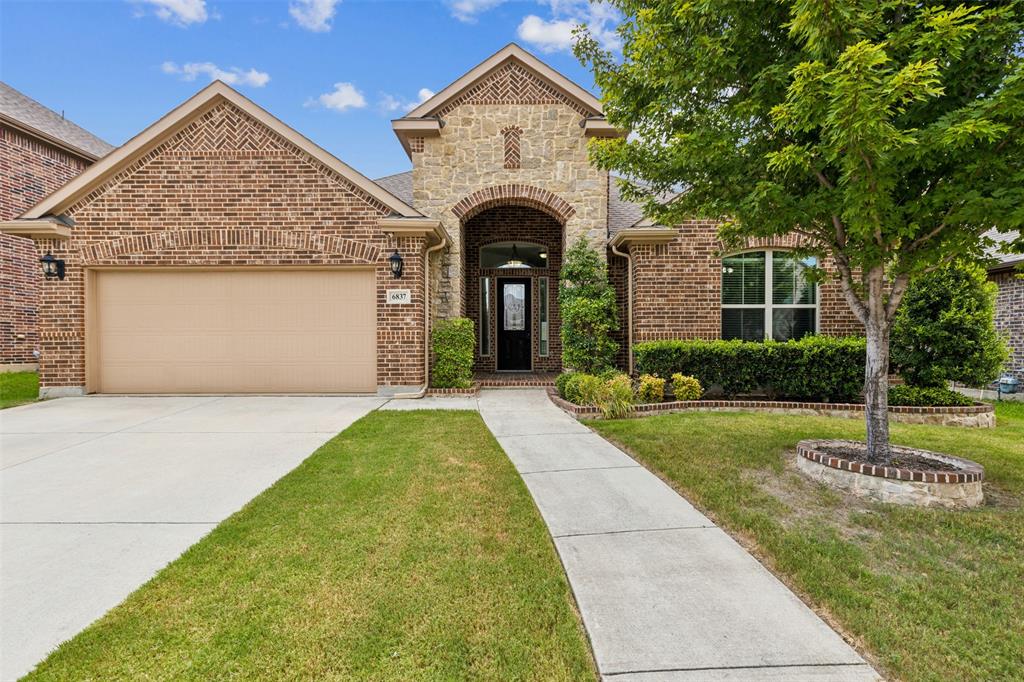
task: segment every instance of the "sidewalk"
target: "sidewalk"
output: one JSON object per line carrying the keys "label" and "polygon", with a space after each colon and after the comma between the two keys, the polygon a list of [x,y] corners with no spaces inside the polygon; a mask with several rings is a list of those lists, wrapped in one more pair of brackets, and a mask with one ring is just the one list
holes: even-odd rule
{"label": "sidewalk", "polygon": [[603,678],[615,682],[663,682],[707,680],[879,680],[872,668],[814,613],[745,550],[656,476],[550,403],[543,389],[481,391],[478,403],[482,417],[521,474],[546,521],[569,578]]}

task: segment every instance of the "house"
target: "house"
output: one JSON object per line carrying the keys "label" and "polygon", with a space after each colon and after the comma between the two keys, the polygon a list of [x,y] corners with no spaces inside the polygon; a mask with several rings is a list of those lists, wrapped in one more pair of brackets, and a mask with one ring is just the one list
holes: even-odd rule
{"label": "house", "polygon": [[41,392],[47,396],[105,393],[335,392],[408,394],[428,381],[428,325],[440,317],[467,316],[479,332],[474,366],[480,372],[551,372],[561,369],[560,317],[557,296],[559,271],[566,246],[585,238],[606,255],[620,301],[623,345],[657,338],[790,338],[808,333],[847,334],[861,331],[835,283],[806,284],[787,239],[753,243],[741,253],[722,254],[714,221],[693,220],[671,228],[648,225],[637,207],[621,200],[616,181],[587,161],[588,139],[622,134],[605,121],[598,99],[516,45],[508,45],[391,125],[413,168],[374,183],[223,83],[215,82],[1,229],[29,236],[54,260],[53,273],[41,283]]}
{"label": "house", "polygon": [[[0,82],[0,222],[15,218],[84,170],[114,147],[5,83]],[[36,324],[38,257],[32,240],[10,234],[0,233],[0,371],[35,368],[38,339]]]}
{"label": "house", "polygon": [[989,279],[998,286],[996,306],[996,326],[999,332],[1006,336],[1011,353],[1005,371],[1024,383],[1024,282],[1020,268],[1024,266],[1024,254],[1010,253],[999,248],[998,244],[1007,244],[1018,236],[1017,232],[1000,233],[991,229],[986,236],[996,241],[997,245],[987,254],[995,261],[988,267]]}

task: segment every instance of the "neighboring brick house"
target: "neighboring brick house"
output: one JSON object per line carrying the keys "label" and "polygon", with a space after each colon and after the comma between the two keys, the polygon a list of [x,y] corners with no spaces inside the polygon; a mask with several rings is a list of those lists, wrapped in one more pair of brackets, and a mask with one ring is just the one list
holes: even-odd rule
{"label": "neighboring brick house", "polygon": [[[52,195],[0,229],[34,237],[39,255],[48,252],[65,264],[65,277],[42,281],[40,373],[44,395],[90,392],[344,392],[413,393],[427,381],[429,325],[438,318],[469,316],[478,329],[477,371],[549,372],[561,369],[558,275],[565,249],[578,239],[587,239],[607,257],[623,320],[621,364],[627,366],[631,342],[662,338],[792,338],[808,333],[846,334],[860,331],[833,281],[808,286],[786,239],[754,244],[740,254],[723,254],[714,221],[691,221],[673,228],[647,225],[638,207],[620,199],[617,182],[587,160],[588,138],[620,135],[604,120],[598,99],[515,45],[509,45],[391,125],[412,162],[412,171],[370,181],[222,83],[215,82]],[[400,260],[404,267],[399,278],[391,269]]]}
{"label": "neighboring brick house", "polygon": [[[996,327],[1007,339],[1011,355],[1006,367],[1007,372],[1024,382],[1024,254],[1012,254],[996,248],[988,254],[999,262],[989,267],[989,280],[997,284],[998,288],[996,308]],[[1017,232],[1001,233],[992,230],[985,235],[1001,243],[1006,243],[1017,238]]]}
{"label": "neighboring brick house", "polygon": [[[79,174],[95,161],[112,150],[112,146],[6,84],[0,81],[0,221],[13,219]],[[36,323],[39,265],[35,247],[30,239],[0,232],[0,369],[25,369],[35,367],[38,338]]]}

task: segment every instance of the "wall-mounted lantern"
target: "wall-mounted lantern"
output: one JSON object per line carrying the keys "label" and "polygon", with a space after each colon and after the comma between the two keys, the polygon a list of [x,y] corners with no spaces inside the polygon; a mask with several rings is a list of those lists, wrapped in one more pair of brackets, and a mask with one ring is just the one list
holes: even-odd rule
{"label": "wall-mounted lantern", "polygon": [[55,259],[49,251],[39,260],[43,273],[46,279],[55,279],[63,280],[65,277],[65,260]]}
{"label": "wall-mounted lantern", "polygon": [[388,257],[390,268],[394,278],[401,278],[403,272],[404,262],[397,249],[396,249],[392,255]]}

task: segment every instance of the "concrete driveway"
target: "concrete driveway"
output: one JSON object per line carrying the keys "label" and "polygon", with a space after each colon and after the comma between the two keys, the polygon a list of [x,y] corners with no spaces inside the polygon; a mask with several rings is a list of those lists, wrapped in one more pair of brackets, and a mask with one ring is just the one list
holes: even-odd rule
{"label": "concrete driveway", "polygon": [[375,398],[337,397],[87,397],[56,400],[0,411],[0,679],[7,681],[26,673],[55,647],[109,610],[218,524],[289,471],[330,438],[386,401]]}

